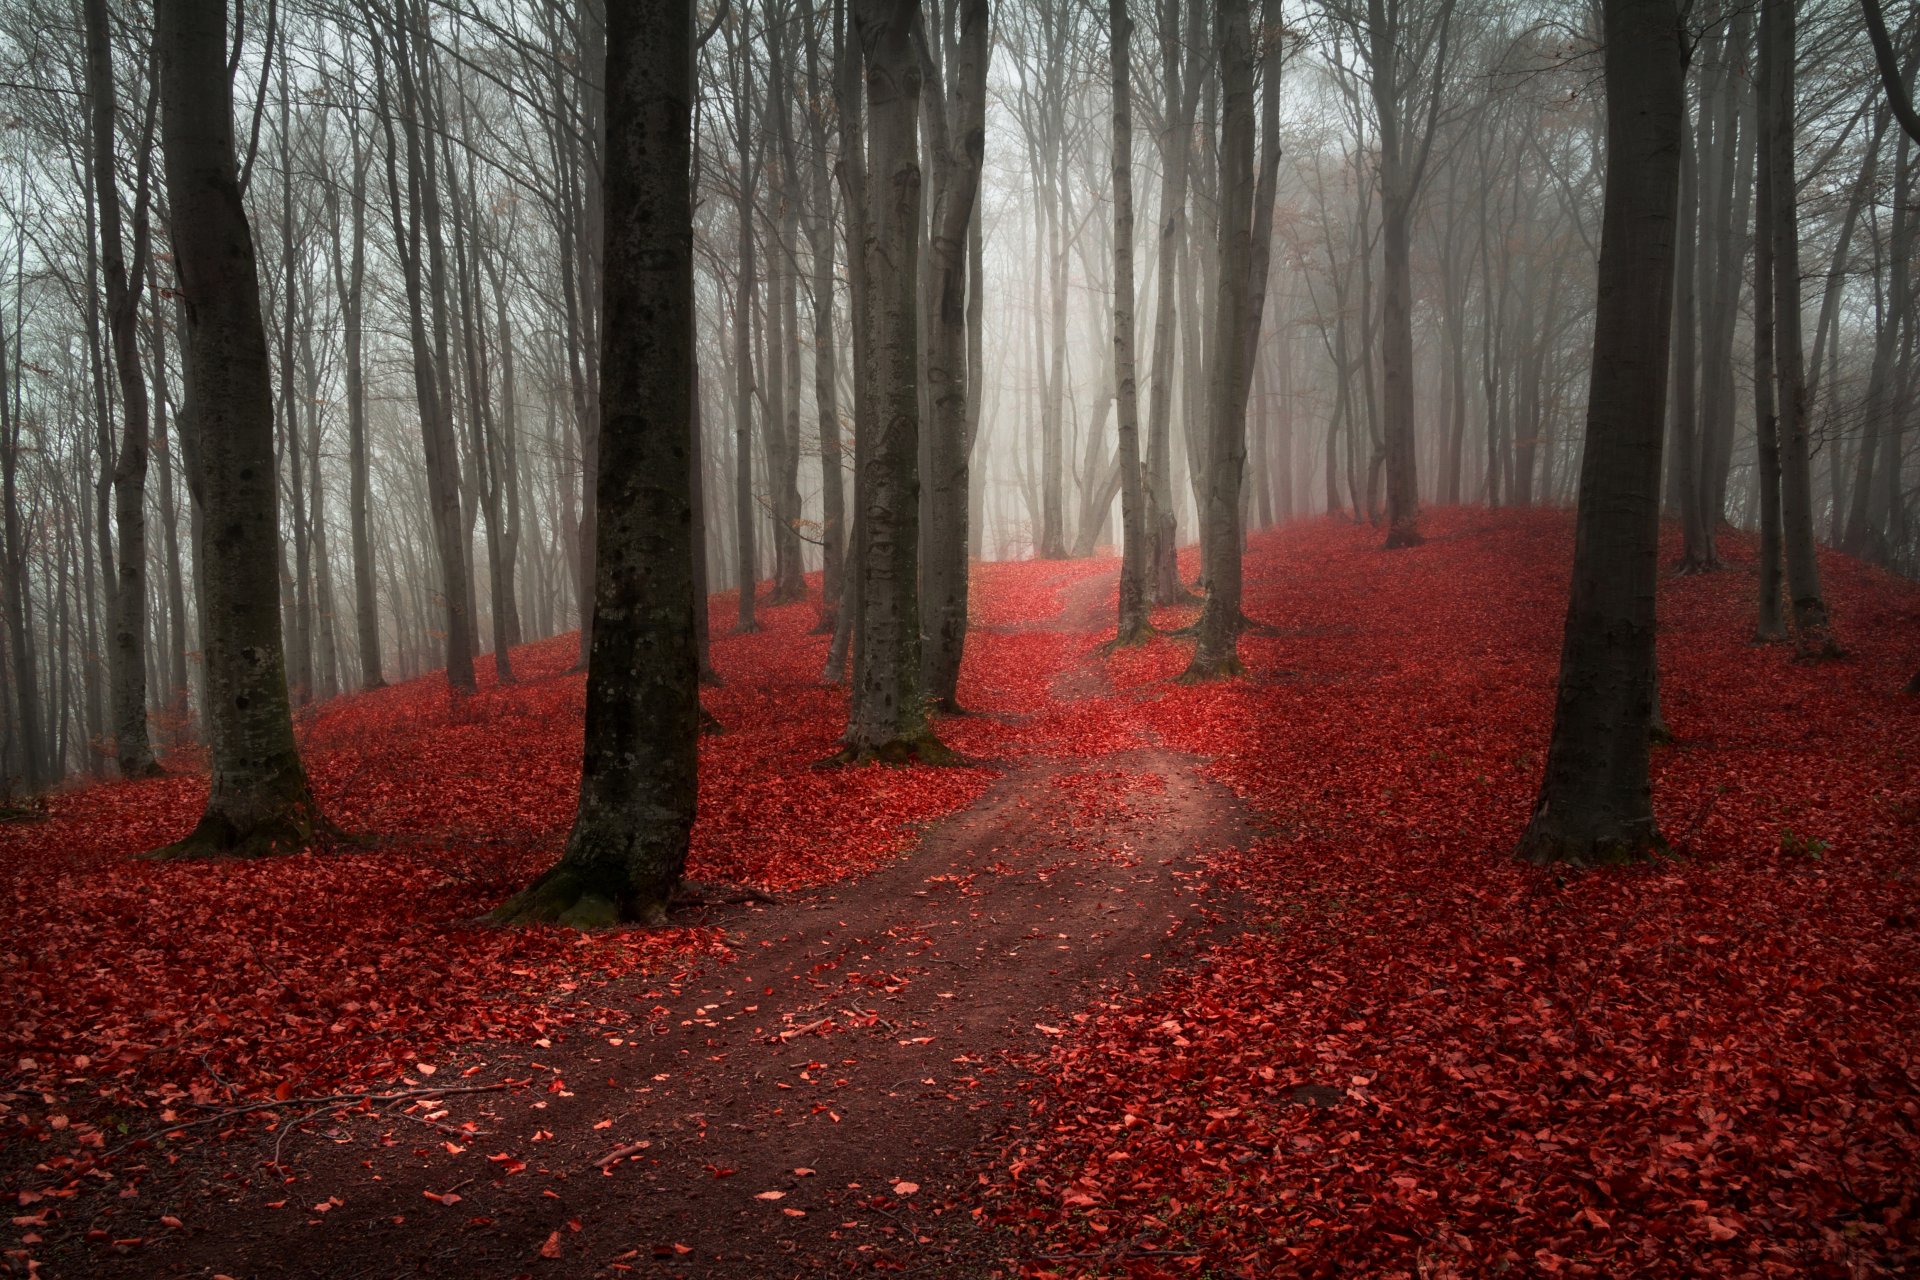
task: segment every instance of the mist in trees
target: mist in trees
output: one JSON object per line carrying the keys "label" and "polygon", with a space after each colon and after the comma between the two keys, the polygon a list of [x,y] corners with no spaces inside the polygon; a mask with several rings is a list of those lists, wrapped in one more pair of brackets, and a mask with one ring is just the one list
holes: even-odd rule
{"label": "mist in trees", "polygon": [[[691,326],[685,448],[638,464],[684,470],[690,590],[722,592],[723,624],[751,631],[765,609],[804,604],[850,697],[844,759],[943,759],[938,717],[966,710],[967,566],[976,560],[1122,554],[1118,639],[1145,637],[1157,606],[1195,602],[1193,679],[1235,673],[1241,543],[1258,528],[1313,516],[1372,525],[1384,555],[1419,555],[1422,505],[1581,505],[1619,430],[1658,460],[1627,551],[1602,559],[1595,589],[1645,582],[1649,509],[1680,521],[1679,572],[1724,573],[1727,529],[1760,533],[1753,634],[1815,658],[1844,650],[1849,620],[1828,615],[1816,551],[1824,543],[1910,575],[1920,569],[1914,446],[1914,14],[1876,4],[1705,1],[1672,14],[1678,71],[1671,266],[1606,277],[1616,8],[1433,0],[1117,1],[1101,6],[1045,0],[724,0],[687,18]],[[20,0],[0,13],[5,148],[0,148],[0,772],[21,796],[76,778],[194,767],[272,720],[270,757],[291,761],[298,720],[334,695],[443,671],[450,697],[514,679],[514,646],[579,629],[581,666],[594,668],[613,389],[632,342],[614,341],[612,260],[631,201],[612,198],[608,6],[511,0],[276,0],[231,8],[203,108],[231,131],[232,195],[215,199],[170,166],[194,128],[168,101],[167,11],[114,0]],[[208,325],[252,326],[198,300],[210,269],[194,244],[216,224],[222,254],[246,228],[261,349],[213,361]],[[1604,381],[1659,354],[1660,396],[1619,410]],[[1633,295],[1633,340],[1660,348],[1621,358],[1606,302]],[[696,610],[696,669],[713,671]]]}

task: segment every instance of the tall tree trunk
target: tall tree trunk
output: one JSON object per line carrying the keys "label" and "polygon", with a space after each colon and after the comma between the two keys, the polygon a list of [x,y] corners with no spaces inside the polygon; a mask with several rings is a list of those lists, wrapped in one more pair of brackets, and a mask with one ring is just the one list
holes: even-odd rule
{"label": "tall tree trunk", "polygon": [[1111,107],[1111,169],[1113,193],[1113,331],[1116,408],[1122,511],[1122,557],[1114,648],[1142,643],[1152,634],[1148,591],[1149,543],[1147,499],[1141,459],[1135,349],[1134,217],[1132,152],[1133,140],[1130,43],[1133,23],[1127,12],[1127,0],[1108,0]]}
{"label": "tall tree trunk", "polygon": [[195,434],[193,488],[206,513],[205,646],[212,777],[206,810],[192,834],[160,855],[262,854],[301,847],[327,826],[310,793],[293,733],[274,576],[278,538],[270,369],[253,240],[239,190],[227,75],[226,5],[196,0],[159,0],[156,11],[166,176],[175,267],[182,296],[189,407],[183,418]]}
{"label": "tall tree trunk", "polygon": [[675,0],[610,0],[606,38],[606,192],[609,211],[602,271],[603,300],[594,630],[588,671],[582,780],[574,824],[561,860],[529,889],[500,909],[497,917],[592,927],[630,921],[661,924],[686,861],[697,799],[698,663],[695,643],[689,445],[693,417],[694,325],[691,208],[692,6]]}
{"label": "tall tree trunk", "polygon": [[[1151,541],[1149,572],[1152,603],[1164,606],[1189,599],[1177,566],[1177,524],[1171,462],[1171,419],[1177,316],[1177,271],[1187,226],[1186,216],[1192,145],[1192,124],[1205,51],[1203,42],[1181,40],[1180,0],[1159,0],[1160,38],[1167,98],[1161,147],[1162,177],[1152,356],[1150,362],[1146,458],[1148,535]],[[1181,56],[1183,44],[1186,57],[1184,71]]]}
{"label": "tall tree trunk", "polygon": [[1768,0],[1761,12],[1761,57],[1768,65],[1770,98],[1761,105],[1770,117],[1769,149],[1765,161],[1771,169],[1775,203],[1772,232],[1775,276],[1775,358],[1781,456],[1781,518],[1787,581],[1796,646],[1803,655],[1820,656],[1836,652],[1822,591],[1816,551],[1812,504],[1810,420],[1805,383],[1795,159],[1796,0]]}
{"label": "tall tree trunk", "polygon": [[338,193],[335,184],[327,184],[330,217],[334,230],[333,271],[342,320],[348,427],[349,531],[353,569],[357,646],[362,689],[384,688],[374,558],[369,524],[370,476],[362,306],[365,271],[367,172],[371,149],[363,146],[356,120],[350,116],[353,168],[348,200],[348,240],[346,262],[342,262]]}
{"label": "tall tree trunk", "polygon": [[1690,130],[1683,130],[1680,187],[1678,199],[1675,268],[1675,312],[1672,337],[1669,416],[1671,448],[1669,492],[1677,499],[1683,532],[1682,572],[1701,572],[1713,567],[1709,524],[1702,490],[1696,348],[1698,304],[1700,202],[1699,155]]}
{"label": "tall tree trunk", "polygon": [[14,668],[14,708],[17,718],[22,782],[31,791],[55,780],[59,770],[59,756],[48,757],[39,686],[37,643],[31,617],[31,597],[19,485],[22,425],[16,399],[18,331],[9,343],[4,312],[0,310],[0,514],[4,536],[4,576],[0,578],[0,600],[4,606]]}
{"label": "tall tree trunk", "polygon": [[804,37],[809,128],[813,145],[809,168],[811,206],[808,227],[812,274],[811,289],[814,335],[814,380],[822,487],[822,583],[820,615],[814,630],[827,635],[835,632],[843,587],[846,518],[842,447],[836,377],[834,220],[829,165],[828,113],[819,70],[819,40],[810,0],[800,0],[800,17]]}
{"label": "tall tree trunk", "polygon": [[917,333],[921,184],[918,132],[922,72],[912,39],[918,0],[857,0],[853,21],[865,54],[868,160],[865,266],[867,289],[865,397],[873,414],[874,438],[857,476],[862,521],[860,649],[840,759],[847,761],[920,759],[935,763],[948,755],[929,729],[921,676],[918,586],[918,454],[920,382]]}
{"label": "tall tree trunk", "polygon": [[1218,233],[1214,337],[1208,384],[1208,487],[1206,509],[1207,598],[1199,621],[1197,648],[1182,679],[1195,681],[1238,674],[1237,640],[1240,629],[1242,573],[1240,498],[1245,458],[1250,346],[1247,330],[1256,322],[1249,291],[1265,286],[1264,276],[1254,281],[1248,266],[1253,257],[1254,140],[1253,61],[1248,0],[1219,0],[1215,34],[1222,99]]}
{"label": "tall tree trunk", "polygon": [[931,414],[928,443],[927,514],[931,527],[922,532],[926,558],[922,570],[924,639],[922,680],[925,694],[940,709],[954,711],[967,628],[968,600],[969,430],[968,295],[979,283],[969,278],[969,230],[976,216],[978,187],[984,153],[986,81],[989,53],[989,0],[959,0],[953,16],[959,27],[944,61],[947,85],[933,88],[928,113],[934,180],[928,269],[931,298],[925,337]]}
{"label": "tall tree trunk", "polygon": [[[758,171],[751,122],[751,76],[743,69],[737,73],[733,86],[736,103],[735,140],[740,160],[735,206],[737,253],[733,318],[734,360],[736,572],[738,598],[736,634],[760,630],[754,610],[758,576],[756,556],[757,507],[752,486],[752,414],[753,390],[752,325],[756,265],[753,226],[753,194]],[[744,49],[734,48],[729,59],[737,64],[745,60]]]}
{"label": "tall tree trunk", "polygon": [[1546,774],[1519,852],[1533,862],[1601,863],[1641,857],[1661,845],[1652,810],[1649,760],[1656,701],[1655,623],[1662,439],[1673,295],[1677,194],[1686,97],[1674,0],[1603,0],[1607,126],[1605,196],[1591,376],[1577,515],[1575,559]]}
{"label": "tall tree trunk", "polygon": [[117,765],[125,778],[152,776],[162,772],[151,750],[146,707],[147,624],[145,490],[149,443],[149,403],[138,347],[138,305],[147,270],[150,153],[154,107],[150,96],[136,159],[138,176],[133,213],[133,259],[129,266],[124,242],[117,172],[116,120],[117,106],[106,0],[84,0],[87,56],[86,75],[92,148],[91,167],[99,213],[100,262],[107,295],[107,321],[125,423],[111,463],[114,521],[118,535],[118,555],[102,560],[111,583],[110,702]]}
{"label": "tall tree trunk", "polygon": [[1781,463],[1775,395],[1775,266],[1774,262],[1775,180],[1772,163],[1771,59],[1762,55],[1756,65],[1756,145],[1759,155],[1755,177],[1753,369],[1760,526],[1758,553],[1758,600],[1755,641],[1770,644],[1787,638],[1783,612],[1784,569],[1780,513]]}

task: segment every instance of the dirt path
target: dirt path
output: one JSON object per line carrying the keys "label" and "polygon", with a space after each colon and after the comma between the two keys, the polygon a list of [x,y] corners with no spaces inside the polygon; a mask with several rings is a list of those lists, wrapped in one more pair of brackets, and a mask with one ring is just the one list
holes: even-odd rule
{"label": "dirt path", "polygon": [[[994,1274],[1005,1251],[966,1211],[979,1171],[1019,1097],[1020,1054],[1038,1051],[1090,999],[1150,978],[1233,925],[1234,906],[1209,893],[1201,858],[1248,838],[1248,819],[1228,792],[1200,776],[1200,761],[1146,744],[1130,752],[1014,765],[976,804],[930,828],[911,855],[875,874],[784,902],[705,908],[705,922],[723,927],[738,959],[697,969],[674,989],[600,993],[654,1011],[649,1033],[585,1033],[519,1062],[492,1056],[482,1079],[533,1079],[523,1090],[452,1097],[438,1117],[317,1119],[284,1139],[291,1186],[257,1174],[273,1156],[274,1134],[224,1147],[227,1166],[256,1174],[251,1187],[212,1168],[153,1183],[150,1210],[185,1223],[115,1257],[95,1248],[54,1263],[55,1274],[270,1277],[600,1275],[787,1277],[876,1268],[945,1276]],[[1097,579],[1071,588],[1056,627],[1084,629],[1107,584]],[[1058,678],[1062,697],[1104,693],[1097,668]]]}

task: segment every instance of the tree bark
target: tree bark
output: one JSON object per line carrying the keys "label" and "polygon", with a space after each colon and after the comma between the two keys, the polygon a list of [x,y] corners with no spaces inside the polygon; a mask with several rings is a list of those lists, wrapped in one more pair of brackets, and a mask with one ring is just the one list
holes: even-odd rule
{"label": "tree bark", "polygon": [[1781,523],[1792,624],[1798,651],[1809,658],[1837,652],[1822,591],[1816,550],[1812,504],[1810,418],[1807,401],[1802,330],[1797,191],[1795,176],[1795,76],[1796,17],[1793,0],[1768,0],[1761,12],[1761,57],[1768,65],[1770,96],[1761,106],[1770,118],[1769,148],[1764,160],[1772,171],[1774,201],[1773,220],[1775,355],[1781,465]]}
{"label": "tree bark", "polygon": [[1652,812],[1649,756],[1656,695],[1655,626],[1662,436],[1673,300],[1677,202],[1685,91],[1674,0],[1603,0],[1607,121],[1605,197],[1592,366],[1578,505],[1574,570],[1564,635],[1553,729],[1542,787],[1518,853],[1532,862],[1594,864],[1641,857],[1662,847]]}
{"label": "tree bark", "polygon": [[1108,0],[1111,82],[1114,286],[1113,329],[1116,410],[1122,510],[1122,564],[1119,584],[1115,648],[1141,643],[1151,635],[1147,576],[1149,552],[1145,487],[1141,460],[1135,350],[1134,214],[1132,172],[1132,119],[1130,43],[1132,27],[1125,0]]}
{"label": "tree bark", "polygon": [[868,160],[865,265],[867,291],[865,397],[871,406],[874,435],[857,479],[862,520],[860,647],[840,761],[943,761],[949,755],[929,729],[921,676],[918,583],[918,439],[920,428],[917,320],[921,223],[921,174],[918,132],[922,71],[911,40],[918,0],[856,0],[853,21],[865,54]]}
{"label": "tree bark", "polygon": [[157,856],[257,855],[299,848],[328,827],[311,795],[293,733],[274,576],[278,535],[270,371],[253,239],[241,201],[226,74],[227,28],[225,5],[196,0],[159,0],[156,10],[166,177],[175,265],[181,295],[189,406],[184,419],[196,438],[192,472],[195,494],[206,512],[205,635],[212,778],[206,809],[193,833]]}
{"label": "tree bark", "polygon": [[1249,291],[1265,284],[1251,279],[1255,142],[1253,61],[1248,0],[1221,0],[1217,10],[1215,35],[1222,99],[1218,232],[1214,336],[1207,391],[1209,431],[1206,519],[1207,597],[1199,620],[1197,649],[1181,679],[1191,681],[1233,676],[1241,671],[1236,643],[1241,626],[1242,551],[1240,501],[1245,458],[1250,346],[1247,333],[1255,321]]}
{"label": "tree bark", "polygon": [[611,0],[607,7],[605,187],[609,212],[602,260],[602,336],[594,627],[588,668],[583,773],[575,822],[561,860],[533,886],[499,910],[497,918],[592,927],[630,921],[660,924],[685,865],[697,798],[698,666],[695,640],[689,447],[693,419],[694,335],[691,203],[692,7],[681,0]]}
{"label": "tree bark", "polygon": [[149,444],[149,402],[138,350],[138,305],[146,274],[148,247],[149,159],[154,111],[150,97],[142,135],[136,142],[138,175],[133,214],[131,266],[126,257],[117,173],[117,105],[106,0],[85,0],[86,80],[90,118],[91,166],[98,209],[100,263],[105,283],[108,327],[124,422],[118,448],[102,465],[111,469],[118,552],[104,561],[103,570],[111,579],[110,703],[116,762],[123,777],[136,778],[162,773],[150,745],[146,701],[147,618],[145,492]]}
{"label": "tree bark", "polygon": [[967,629],[969,456],[968,397],[970,388],[967,319],[970,290],[979,286],[969,273],[969,230],[975,218],[985,139],[985,86],[990,53],[988,0],[957,0],[953,16],[959,27],[945,58],[946,86],[935,86],[927,111],[934,183],[929,251],[930,305],[925,338],[931,414],[928,445],[928,528],[922,532],[926,558],[922,571],[924,642],[922,657],[924,694],[942,711],[958,710],[957,692]]}

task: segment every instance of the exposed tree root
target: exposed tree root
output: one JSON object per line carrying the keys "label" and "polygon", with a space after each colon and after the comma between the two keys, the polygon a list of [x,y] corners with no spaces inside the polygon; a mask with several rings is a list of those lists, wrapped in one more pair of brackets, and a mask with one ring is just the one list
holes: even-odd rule
{"label": "exposed tree root", "polygon": [[320,840],[346,841],[346,834],[324,818],[310,798],[303,797],[272,816],[243,828],[224,813],[208,811],[186,838],[140,855],[150,861],[172,861],[261,858],[296,852]]}
{"label": "exposed tree root", "polygon": [[1245,674],[1245,668],[1236,655],[1204,656],[1196,652],[1187,669],[1174,680],[1177,684],[1190,685],[1237,678]]}
{"label": "exposed tree root", "polygon": [[620,872],[579,867],[562,861],[528,888],[485,917],[488,922],[505,925],[540,923],[583,929],[609,928],[625,924],[657,926],[666,924],[672,889],[636,894]]}
{"label": "exposed tree root", "polygon": [[1136,647],[1146,644],[1158,634],[1150,622],[1143,620],[1124,632],[1117,632],[1115,637],[1100,646],[1100,653],[1104,656],[1110,656],[1124,649]]}

